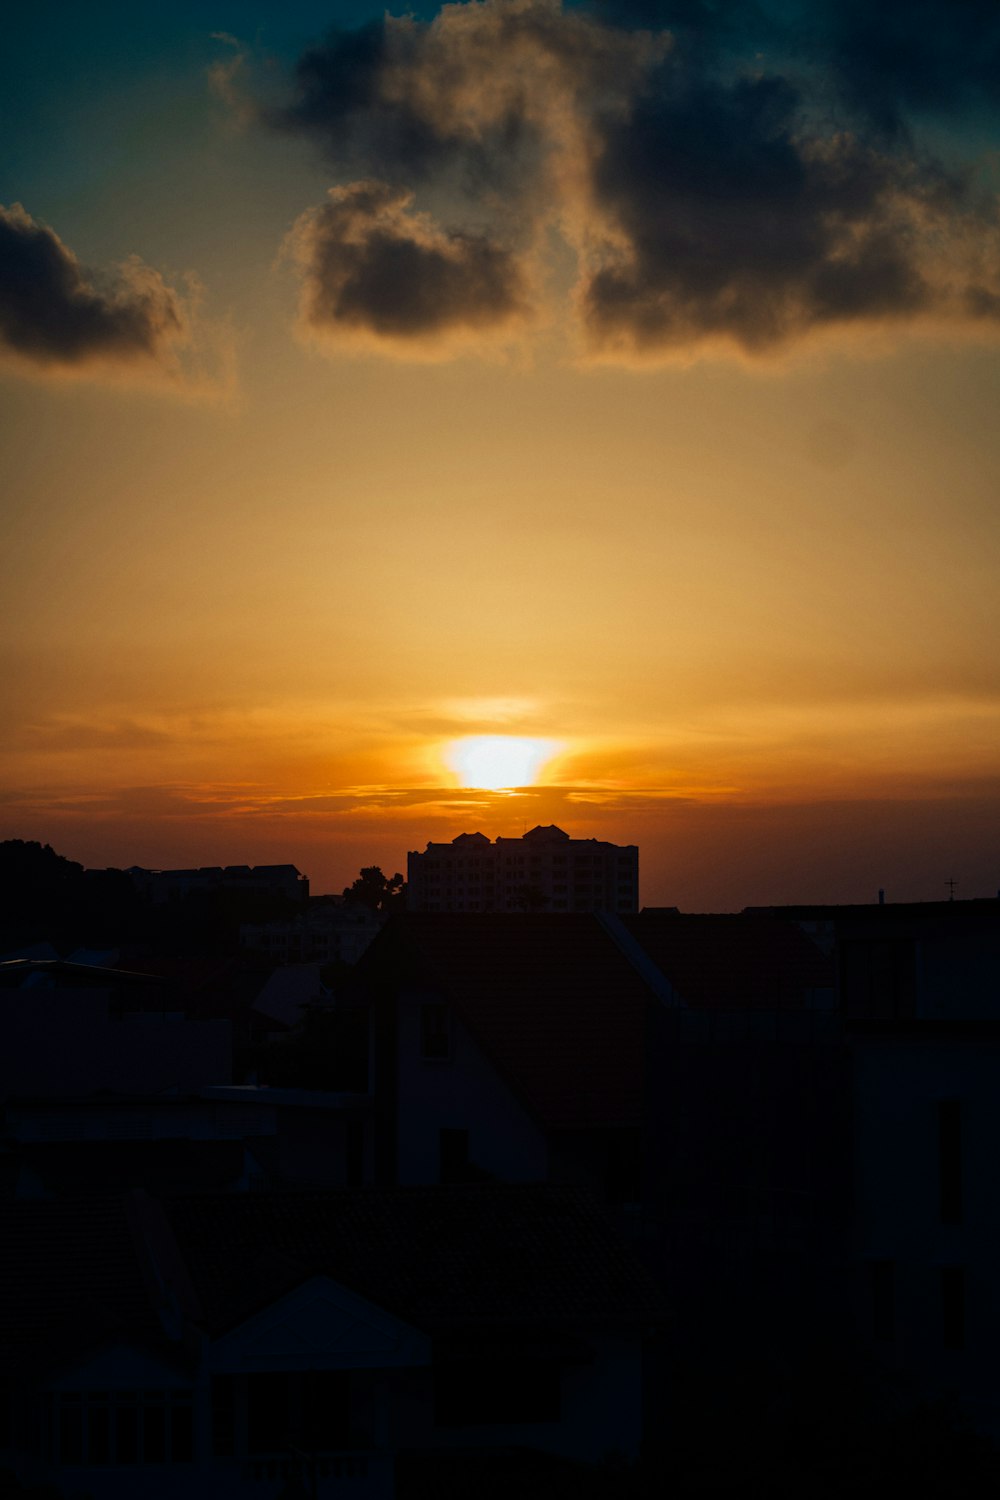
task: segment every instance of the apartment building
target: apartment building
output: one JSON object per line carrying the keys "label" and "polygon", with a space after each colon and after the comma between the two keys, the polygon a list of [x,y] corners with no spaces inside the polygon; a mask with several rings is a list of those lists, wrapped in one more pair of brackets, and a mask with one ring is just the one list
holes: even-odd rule
{"label": "apartment building", "polygon": [[425,851],[408,852],[407,910],[419,911],[493,911],[542,910],[548,912],[582,912],[603,910],[620,913],[638,912],[638,849],[636,845],[621,846],[595,839],[572,839],[564,830],[552,825],[535,827],[521,837],[490,839],[480,832],[460,834],[449,843],[429,843]]}

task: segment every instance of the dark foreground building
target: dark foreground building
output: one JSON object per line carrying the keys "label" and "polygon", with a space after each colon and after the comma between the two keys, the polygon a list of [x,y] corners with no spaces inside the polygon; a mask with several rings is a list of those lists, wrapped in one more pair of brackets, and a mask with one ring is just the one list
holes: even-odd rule
{"label": "dark foreground building", "polygon": [[663,1318],[663,1300],[590,1198],[572,1187],[483,1185],[448,1189],[404,1188],[297,1194],[202,1195],[156,1200],[144,1193],[77,1201],[9,1203],[1,1246],[0,1362],[6,1416],[2,1459],[26,1482],[55,1483],[66,1497],[262,1497],[355,1497],[364,1500],[418,1493],[440,1495],[459,1462],[467,1484],[528,1453],[549,1463],[638,1455],[641,1437],[643,1342]]}

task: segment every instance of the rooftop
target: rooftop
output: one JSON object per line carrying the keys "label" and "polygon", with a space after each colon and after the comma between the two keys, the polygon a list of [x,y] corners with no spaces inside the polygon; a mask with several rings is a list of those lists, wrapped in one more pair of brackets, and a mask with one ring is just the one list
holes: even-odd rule
{"label": "rooftop", "polygon": [[595,914],[467,913],[407,913],[394,916],[361,961],[360,974],[376,980],[382,972],[397,973],[432,984],[451,1004],[533,1116],[547,1129],[637,1125],[643,1084],[643,1044],[646,1008],[654,994]]}

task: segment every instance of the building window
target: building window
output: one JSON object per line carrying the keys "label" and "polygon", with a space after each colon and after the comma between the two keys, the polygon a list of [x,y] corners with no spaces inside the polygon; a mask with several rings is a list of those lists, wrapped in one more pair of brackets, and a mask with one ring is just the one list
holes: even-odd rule
{"label": "building window", "polygon": [[448,1060],[451,1055],[451,1041],[449,1019],[447,1006],[442,1003],[428,1003],[420,1006],[421,1050],[421,1057],[428,1060]]}
{"label": "building window", "polygon": [[439,1134],[439,1181],[444,1184],[469,1181],[469,1134],[467,1129],[441,1128]]}
{"label": "building window", "polygon": [[613,1204],[639,1202],[641,1195],[641,1138],[639,1129],[626,1127],[610,1131],[607,1140],[607,1155],[605,1177],[605,1193],[608,1202]]}
{"label": "building window", "polygon": [[942,1100],[937,1105],[939,1154],[939,1201],[941,1222],[945,1224],[960,1224],[962,1219],[962,1196],[961,1103],[956,1100]]}
{"label": "building window", "polygon": [[875,1260],[870,1263],[872,1326],[872,1335],[877,1341],[891,1342],[895,1334],[895,1266],[893,1260]]}
{"label": "building window", "polygon": [[965,1347],[965,1275],[963,1267],[946,1267],[941,1269],[941,1295],[943,1344],[946,1349],[961,1350]]}
{"label": "building window", "polygon": [[53,1448],[60,1466],[85,1466],[155,1465],[193,1462],[193,1409],[191,1392],[145,1390],[141,1391],[95,1391],[59,1393],[54,1402]]}

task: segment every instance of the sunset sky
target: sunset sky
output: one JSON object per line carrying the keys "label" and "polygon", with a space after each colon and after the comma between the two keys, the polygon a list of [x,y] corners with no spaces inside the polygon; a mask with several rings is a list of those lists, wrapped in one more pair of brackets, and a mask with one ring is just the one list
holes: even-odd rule
{"label": "sunset sky", "polygon": [[[35,838],[88,865],[296,862],[318,891],[341,889],[367,862],[404,870],[406,851],[469,829],[508,836],[539,823],[640,846],[641,900],[694,910],[804,900],[934,899],[995,894],[1000,885],[1000,8],[991,0],[561,4],[554,0],[474,0],[402,13],[363,3],[43,4],[8,20],[0,71],[0,481],[4,535],[1,837]],[[483,791],[483,736],[535,741],[507,760],[534,784]]]}

